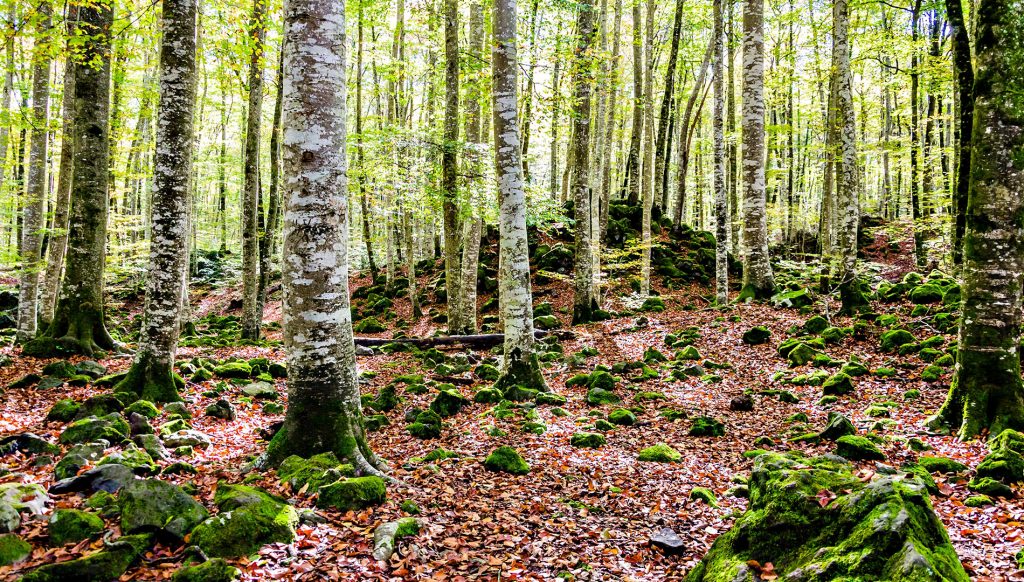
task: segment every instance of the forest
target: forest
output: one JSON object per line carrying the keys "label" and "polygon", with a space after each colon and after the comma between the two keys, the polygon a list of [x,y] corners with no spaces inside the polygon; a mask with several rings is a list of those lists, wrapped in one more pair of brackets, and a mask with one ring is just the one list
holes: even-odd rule
{"label": "forest", "polygon": [[1024,578],[1024,386],[1020,359],[1024,294],[1024,4],[1001,0],[0,0],[0,579],[33,582],[332,580],[571,580],[1005,582]]}

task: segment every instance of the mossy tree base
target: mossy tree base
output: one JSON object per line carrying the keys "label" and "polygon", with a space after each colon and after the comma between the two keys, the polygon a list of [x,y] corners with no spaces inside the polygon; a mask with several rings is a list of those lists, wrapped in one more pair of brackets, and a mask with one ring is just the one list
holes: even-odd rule
{"label": "mossy tree base", "polygon": [[91,356],[115,350],[116,344],[107,331],[101,311],[88,305],[83,305],[74,310],[63,304],[58,309],[55,319],[40,336],[24,344],[23,355],[39,357],[52,357],[76,354]]}
{"label": "mossy tree base", "polygon": [[518,350],[514,350],[512,354],[506,356],[507,360],[501,374],[494,384],[494,388],[504,393],[519,388],[533,389],[542,392],[550,391],[540,369],[539,361],[536,354],[532,354],[524,358]]}
{"label": "mossy tree base", "polygon": [[839,291],[841,303],[840,315],[850,315],[858,313],[868,308],[869,304],[867,297],[863,292],[861,279],[855,277],[848,277],[839,287]]}
{"label": "mossy tree base", "polygon": [[1024,430],[1024,383],[1021,379],[1019,366],[1007,370],[1006,355],[1001,352],[985,352],[960,350],[958,366],[947,399],[936,415],[929,420],[928,426],[934,429],[947,428],[951,431],[957,431],[960,438],[966,440],[980,436],[987,430],[989,435],[998,435],[1006,429]]}
{"label": "mossy tree base", "polygon": [[776,290],[774,285],[759,286],[753,283],[749,283],[743,286],[736,300],[738,302],[753,301],[768,300],[775,294]]}
{"label": "mossy tree base", "polygon": [[144,400],[152,402],[173,402],[182,400],[179,390],[184,388],[184,380],[174,372],[169,365],[157,361],[143,354],[138,357],[124,378],[114,386],[113,390],[123,402],[133,402],[137,400]]}
{"label": "mossy tree base", "polygon": [[573,304],[573,313],[572,324],[574,325],[591,323],[602,319],[597,317],[600,307],[595,299],[591,299],[589,302]]}
{"label": "mossy tree base", "polygon": [[322,382],[316,387],[304,386],[300,390],[290,385],[289,403],[284,424],[271,440],[266,451],[256,462],[256,467],[261,470],[276,467],[286,458],[293,455],[308,458],[321,453],[333,453],[340,461],[352,464],[359,474],[368,474],[384,477],[385,464],[376,457],[366,441],[359,401],[349,402],[339,396],[337,387]]}

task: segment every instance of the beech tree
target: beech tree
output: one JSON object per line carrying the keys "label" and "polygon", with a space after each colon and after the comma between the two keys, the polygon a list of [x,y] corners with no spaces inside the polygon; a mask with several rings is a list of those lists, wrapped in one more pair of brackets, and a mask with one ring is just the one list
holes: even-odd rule
{"label": "beech tree", "polygon": [[715,257],[716,303],[723,306],[728,304],[728,239],[729,217],[725,179],[726,163],[726,155],[724,139],[724,110],[725,88],[724,34],[722,0],[715,0],[714,5],[713,55],[714,63],[713,113],[714,181],[715,231],[716,249]]}
{"label": "beech tree", "polygon": [[333,452],[363,473],[380,474],[380,464],[364,438],[348,287],[348,225],[346,139],[346,69],[345,2],[341,0],[286,0],[284,10],[283,180],[285,201],[282,274],[284,291],[283,331],[288,369],[288,405],[284,424],[273,438],[257,465],[273,467],[292,454],[307,457],[320,452]]}
{"label": "beech tree", "polygon": [[250,26],[252,33],[252,44],[249,57],[248,92],[248,101],[245,140],[244,178],[242,202],[242,295],[241,338],[253,340],[260,339],[263,307],[260,301],[259,290],[260,272],[258,215],[262,212],[260,193],[261,189],[259,168],[263,93],[263,56],[266,33],[266,0],[254,0]]}
{"label": "beech tree", "polygon": [[773,272],[769,259],[766,203],[764,127],[764,25],[763,20],[764,4],[762,0],[745,2],[743,16],[742,124],[743,224],[743,287],[739,299],[743,300],[748,298],[763,299],[771,296],[775,288]]}
{"label": "beech tree", "polygon": [[133,364],[125,377],[113,390],[132,400],[140,398],[154,402],[166,402],[180,400],[177,390],[179,380],[173,370],[179,335],[183,293],[188,263],[189,202],[193,165],[195,103],[196,99],[197,0],[164,0],[162,6],[162,30],[159,67],[160,91],[154,165],[154,193],[151,210],[152,234],[143,321],[138,350]]}
{"label": "beech tree", "polygon": [[1014,3],[1003,0],[984,0],[979,4],[975,50],[974,116],[970,183],[963,248],[963,276],[961,314],[957,351],[957,364],[947,399],[930,425],[950,427],[965,439],[982,435],[987,429],[993,437],[1006,428],[1024,429],[1024,386],[1021,375],[1019,342],[1021,338],[1024,259],[1024,160],[1019,153],[1024,150],[1024,95],[1019,91],[1024,65],[1021,55],[1024,48],[1024,14]]}
{"label": "beech tree", "polygon": [[47,163],[48,141],[50,61],[48,41],[51,25],[49,0],[41,0],[36,7],[38,35],[33,56],[34,61],[32,91],[31,134],[31,144],[23,215],[21,252],[22,263],[16,339],[20,342],[26,342],[34,338],[37,332],[38,291],[41,267],[41,230],[43,226],[47,194]]}
{"label": "beech tree", "polygon": [[113,20],[113,7],[109,2],[101,1],[79,7],[76,27],[83,39],[74,66],[74,153],[65,273],[53,320],[44,332],[24,345],[23,352],[27,355],[46,356],[64,352],[92,355],[98,351],[114,349],[115,343],[106,328],[103,292],[108,210],[110,81],[111,27]]}
{"label": "beech tree", "polygon": [[501,318],[504,332],[502,369],[496,387],[506,391],[518,386],[546,391],[547,387],[534,348],[535,342],[526,219],[526,195],[521,156],[517,90],[518,65],[516,43],[516,0],[493,0],[492,96],[496,170],[499,202],[500,257],[499,266],[499,285]]}
{"label": "beech tree", "polygon": [[591,102],[593,78],[593,59],[590,52],[594,34],[594,9],[592,0],[584,0],[578,8],[577,21],[578,34],[574,64],[572,129],[571,158],[574,162],[573,191],[575,231],[573,323],[591,322],[598,307],[594,281],[593,237],[599,234],[592,232],[592,199],[590,185],[590,146]]}
{"label": "beech tree", "polygon": [[447,314],[449,331],[456,334],[461,327],[462,312],[459,306],[459,282],[461,273],[458,249],[460,236],[458,209],[457,156],[459,133],[459,78],[458,9],[457,0],[444,0],[445,92],[444,125],[442,153],[441,184],[443,212],[445,273],[445,287],[447,295]]}

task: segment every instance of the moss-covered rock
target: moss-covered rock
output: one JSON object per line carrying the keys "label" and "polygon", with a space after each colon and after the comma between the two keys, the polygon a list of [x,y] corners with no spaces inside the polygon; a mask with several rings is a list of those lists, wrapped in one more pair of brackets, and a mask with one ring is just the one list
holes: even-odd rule
{"label": "moss-covered rock", "polygon": [[910,293],[909,297],[912,303],[916,305],[929,304],[936,303],[943,300],[943,289],[936,284],[927,283],[914,288]]}
{"label": "moss-covered rock", "polygon": [[593,406],[597,406],[609,404],[616,404],[621,402],[621,398],[613,392],[609,390],[597,387],[588,390],[586,398],[586,402]]}
{"label": "moss-covered rock", "polygon": [[447,388],[439,391],[430,405],[430,410],[436,412],[440,417],[445,418],[453,416],[459,412],[463,407],[468,405],[470,401],[453,388]]}
{"label": "moss-covered rock", "polygon": [[1011,487],[1004,483],[989,477],[972,479],[968,484],[968,489],[974,492],[994,497],[1014,498],[1014,493]]}
{"label": "moss-covered rock", "polygon": [[293,490],[297,491],[308,485],[307,490],[312,492],[317,490],[322,486],[335,482],[341,478],[355,476],[355,471],[351,464],[341,463],[333,453],[329,452],[316,455],[307,459],[294,455],[283,460],[277,470],[278,477]]}
{"label": "moss-covered rock", "polygon": [[850,376],[840,371],[825,380],[822,385],[822,393],[825,395],[844,395],[853,392],[854,388],[852,380]]}
{"label": "moss-covered rock", "polygon": [[[900,474],[880,476],[863,484],[847,464],[829,457],[807,458],[795,453],[784,454],[764,453],[757,456],[749,483],[749,506],[730,530],[718,538],[700,563],[687,575],[687,582],[727,582],[759,579],[752,562],[773,564],[780,580],[885,580],[895,582],[947,581],[964,582],[969,581],[942,525],[933,511],[926,485],[915,475]],[[823,490],[838,496],[829,503],[820,502]]]}
{"label": "moss-covered rock", "polygon": [[379,320],[375,317],[370,316],[360,320],[353,327],[353,331],[360,333],[378,333],[386,331],[387,327]]}
{"label": "moss-covered rock", "polygon": [[799,342],[787,351],[786,357],[791,367],[797,367],[805,365],[815,359],[819,352],[806,342]]}
{"label": "moss-covered rock", "polygon": [[156,473],[158,468],[151,456],[143,449],[137,447],[133,444],[129,444],[124,450],[113,452],[103,457],[96,465],[119,464],[127,467],[138,475],[148,475]]}
{"label": "moss-covered rock", "polygon": [[190,538],[192,544],[196,545],[211,557],[237,557],[250,555],[264,545],[271,543],[291,543],[295,536],[294,528],[298,521],[298,515],[295,509],[279,498],[257,488],[219,483],[214,500],[220,510],[219,514],[209,518],[194,528]]}
{"label": "moss-covered rock", "polygon": [[613,411],[608,415],[608,421],[614,424],[622,426],[632,426],[637,422],[637,418],[635,414],[629,410],[620,408]]}
{"label": "moss-covered rock", "polygon": [[606,444],[606,439],[601,433],[584,432],[582,433],[576,433],[571,436],[570,443],[573,447],[586,448],[598,448]]}
{"label": "moss-covered rock", "polygon": [[248,378],[252,375],[253,371],[248,362],[229,362],[215,367],[213,371],[215,376],[228,379],[237,378]]}
{"label": "moss-covered rock", "polygon": [[689,497],[691,500],[700,501],[714,508],[718,507],[717,499],[714,493],[709,489],[702,487],[695,487],[690,492]]}
{"label": "moss-covered rock", "polygon": [[777,307],[800,308],[809,306],[813,303],[813,299],[807,289],[798,289],[800,290],[788,291],[777,294],[771,298],[772,303]]}
{"label": "moss-covered rock", "polygon": [[105,527],[103,520],[95,514],[75,509],[56,509],[50,517],[48,525],[48,532],[50,544],[56,546],[60,546],[70,543],[76,543],[82,540],[94,537],[104,531]]}
{"label": "moss-covered rock", "polygon": [[978,478],[988,477],[1007,483],[1016,483],[1024,481],[1024,456],[1011,448],[1001,447],[989,453],[977,467],[976,472]]}
{"label": "moss-covered rock", "polygon": [[769,329],[764,326],[756,326],[744,332],[742,339],[743,342],[748,345],[760,345],[768,342],[771,334]]}
{"label": "moss-covered rock", "polygon": [[694,419],[688,432],[689,436],[702,436],[719,437],[725,435],[725,425],[720,421],[712,417],[706,416],[699,416]]}
{"label": "moss-covered rock", "polygon": [[483,388],[476,392],[473,401],[479,403],[497,403],[504,400],[504,396],[500,390],[489,388]]}
{"label": "moss-covered rock", "polygon": [[0,567],[12,565],[22,561],[28,557],[32,551],[32,546],[14,534],[4,534],[0,536]]}
{"label": "moss-covered rock", "polygon": [[186,564],[171,577],[172,582],[232,582],[238,578],[240,571],[221,558],[216,558],[197,564]]}
{"label": "moss-covered rock", "polygon": [[535,402],[539,405],[551,405],[558,406],[566,404],[567,400],[564,396],[550,392],[539,392],[535,398]]}
{"label": "moss-covered rock", "polygon": [[643,462],[653,462],[672,463],[679,462],[682,458],[682,454],[671,447],[663,443],[659,443],[650,447],[644,448],[638,455],[637,460]]}
{"label": "moss-covered rock", "polygon": [[195,527],[209,517],[207,510],[178,486],[158,479],[133,480],[122,488],[118,496],[118,502],[121,513],[121,530],[128,533],[136,533],[146,531],[156,531],[178,540],[183,539]]}
{"label": "moss-covered rock", "polygon": [[892,352],[907,344],[912,344],[916,341],[913,335],[908,331],[901,329],[895,329],[884,332],[880,337],[880,347],[883,352]]}
{"label": "moss-covered rock", "polygon": [[483,463],[484,467],[491,471],[507,473],[517,475],[523,475],[530,472],[531,467],[515,449],[509,446],[501,446],[494,450],[491,454],[487,456]]}
{"label": "moss-covered rock", "polygon": [[60,436],[59,441],[64,444],[72,444],[93,442],[102,439],[112,443],[117,443],[126,439],[130,431],[130,427],[123,417],[117,413],[112,413],[102,417],[89,417],[78,420],[67,426]]}
{"label": "moss-covered rock", "polygon": [[108,582],[119,579],[151,546],[153,541],[151,533],[138,535],[122,536],[109,543],[103,550],[85,557],[63,562],[44,565],[29,572],[22,578],[20,582]]}
{"label": "moss-covered rock", "polygon": [[358,510],[379,505],[386,501],[386,488],[384,480],[373,475],[367,476],[342,479],[320,487],[317,500],[317,507],[324,508],[333,508],[342,511]]}
{"label": "moss-covered rock", "polygon": [[416,438],[425,439],[439,438],[442,426],[442,419],[437,413],[431,410],[426,410],[418,413],[412,423],[407,426],[408,433]]}
{"label": "moss-covered rock", "polygon": [[72,399],[63,399],[56,402],[47,413],[46,417],[46,421],[71,422],[76,416],[82,404]]}
{"label": "moss-covered rock", "polygon": [[933,456],[922,456],[918,458],[918,464],[930,473],[961,473],[969,469],[966,465],[945,457]]}
{"label": "moss-covered rock", "polygon": [[842,437],[856,434],[856,429],[850,420],[845,416],[839,413],[833,412],[829,412],[826,427],[820,432],[818,436],[823,439],[835,441]]}
{"label": "moss-covered rock", "polygon": [[986,495],[973,495],[964,500],[964,506],[971,507],[977,508],[995,504],[993,499]]}
{"label": "moss-covered rock", "polygon": [[151,402],[144,400],[137,400],[124,409],[123,414],[127,417],[134,413],[140,414],[142,416],[149,419],[155,419],[160,413],[156,406]]}
{"label": "moss-covered rock", "polygon": [[865,437],[854,435],[847,435],[838,438],[836,441],[836,453],[845,458],[853,460],[884,460],[886,455],[870,440]]}

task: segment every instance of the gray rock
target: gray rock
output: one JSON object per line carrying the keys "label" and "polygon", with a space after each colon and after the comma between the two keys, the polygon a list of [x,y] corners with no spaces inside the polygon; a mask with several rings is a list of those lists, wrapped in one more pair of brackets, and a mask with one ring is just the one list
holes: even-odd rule
{"label": "gray rock", "polygon": [[119,494],[118,501],[121,512],[121,523],[122,531],[129,534],[147,531],[158,531],[169,535],[178,540],[182,539],[197,525],[208,517],[208,511],[194,499],[177,486],[158,479],[146,479],[131,482],[125,485]]}
{"label": "gray rock", "polygon": [[365,346],[356,346],[356,356],[373,356],[375,352],[372,348]]}
{"label": "gray rock", "polygon": [[415,535],[419,530],[422,524],[415,518],[408,517],[385,523],[376,528],[373,535],[373,555],[377,560],[386,561],[394,554],[396,542],[406,536]]}
{"label": "gray rock", "polygon": [[86,360],[79,363],[74,367],[77,374],[88,376],[95,380],[103,376],[107,373],[107,368],[104,366],[94,361]]}
{"label": "gray rock", "polygon": [[144,416],[136,412],[132,412],[129,416],[130,434],[133,436],[145,434],[153,434],[154,430],[148,419]]}
{"label": "gray rock", "polygon": [[170,435],[164,438],[164,446],[172,448],[176,448],[184,446],[189,446],[203,448],[210,446],[211,442],[209,437],[204,433],[194,430],[181,430]]}
{"label": "gray rock", "polygon": [[134,472],[126,466],[117,464],[109,464],[93,468],[77,476],[59,481],[51,486],[49,490],[50,494],[59,494],[89,491],[105,491],[109,493],[117,492],[125,485],[137,479]]}
{"label": "gray rock", "polygon": [[162,411],[168,415],[177,414],[183,418],[188,419],[192,418],[192,414],[188,409],[184,402],[172,402],[165,405]]}
{"label": "gray rock", "polygon": [[666,555],[682,555],[686,550],[683,540],[670,528],[662,528],[659,532],[651,536],[649,541],[650,545],[661,548]]}
{"label": "gray rock", "polygon": [[856,428],[849,419],[840,413],[830,412],[828,416],[828,421],[825,427],[819,434],[821,438],[834,441],[843,436],[856,434]]}
{"label": "gray rock", "polygon": [[155,460],[166,460],[170,456],[165,446],[155,434],[141,434],[133,437],[132,441],[138,446],[145,450]]}
{"label": "gray rock", "polygon": [[21,520],[19,511],[6,502],[0,502],[0,533],[7,533],[15,530],[20,526]]}
{"label": "gray rock", "polygon": [[19,451],[26,454],[55,454],[60,452],[60,448],[35,434],[26,432],[19,434],[7,436],[0,440],[0,456],[11,454]]}
{"label": "gray rock", "polygon": [[255,382],[242,387],[242,392],[251,397],[261,399],[273,400],[278,398],[278,394],[273,384],[266,382]]}
{"label": "gray rock", "polygon": [[75,476],[84,467],[88,464],[95,464],[102,456],[104,451],[110,444],[106,441],[98,441],[100,442],[78,445],[70,449],[58,463],[54,466],[54,475],[57,480],[67,479]]}
{"label": "gray rock", "polygon": [[228,400],[224,399],[220,399],[208,406],[205,410],[205,415],[212,417],[230,421],[234,421],[236,418],[236,413],[234,408]]}

